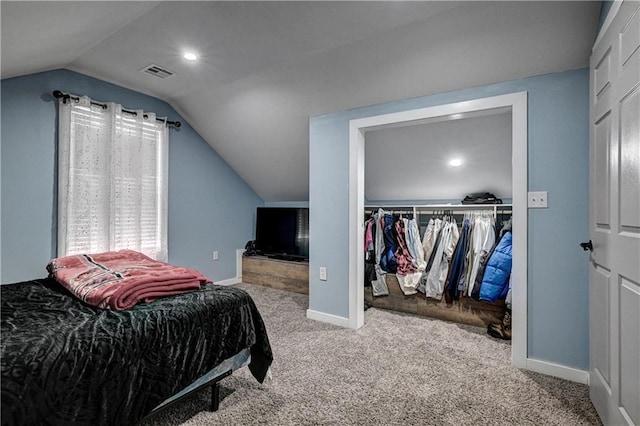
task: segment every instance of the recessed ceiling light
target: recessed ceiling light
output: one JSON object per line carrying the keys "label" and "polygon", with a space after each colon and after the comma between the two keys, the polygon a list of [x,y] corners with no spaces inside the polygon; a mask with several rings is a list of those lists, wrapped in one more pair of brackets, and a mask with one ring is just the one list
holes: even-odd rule
{"label": "recessed ceiling light", "polygon": [[188,52],[183,55],[183,57],[186,59],[192,61],[194,61],[198,59],[198,57],[195,53],[191,52]]}
{"label": "recessed ceiling light", "polygon": [[462,165],[462,160],[458,158],[454,158],[449,161],[449,165],[453,167],[458,167]]}

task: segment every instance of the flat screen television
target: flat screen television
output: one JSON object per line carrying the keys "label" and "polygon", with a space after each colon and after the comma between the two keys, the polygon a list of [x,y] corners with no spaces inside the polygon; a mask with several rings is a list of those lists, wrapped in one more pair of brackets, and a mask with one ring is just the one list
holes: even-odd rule
{"label": "flat screen television", "polygon": [[289,260],[307,260],[309,256],[309,208],[262,207],[258,207],[256,217],[256,250],[261,254],[271,257]]}

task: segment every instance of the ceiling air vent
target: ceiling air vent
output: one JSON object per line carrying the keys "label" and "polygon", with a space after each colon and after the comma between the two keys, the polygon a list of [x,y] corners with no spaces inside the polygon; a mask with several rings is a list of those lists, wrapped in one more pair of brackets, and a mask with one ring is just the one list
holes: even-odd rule
{"label": "ceiling air vent", "polygon": [[171,71],[170,71],[155,64],[151,64],[141,69],[140,71],[159,78],[163,79],[171,76],[175,73]]}

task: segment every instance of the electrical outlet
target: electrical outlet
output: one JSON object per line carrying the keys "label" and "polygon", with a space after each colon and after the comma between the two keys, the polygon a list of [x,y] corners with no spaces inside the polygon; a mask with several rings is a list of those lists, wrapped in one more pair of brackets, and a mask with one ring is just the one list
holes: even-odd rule
{"label": "electrical outlet", "polygon": [[219,260],[219,252],[217,251],[213,251],[213,260],[215,261]]}
{"label": "electrical outlet", "polygon": [[528,194],[528,208],[548,208],[547,201],[547,191],[529,191]]}
{"label": "electrical outlet", "polygon": [[320,280],[325,281],[327,280],[327,271],[326,267],[320,267],[319,276]]}

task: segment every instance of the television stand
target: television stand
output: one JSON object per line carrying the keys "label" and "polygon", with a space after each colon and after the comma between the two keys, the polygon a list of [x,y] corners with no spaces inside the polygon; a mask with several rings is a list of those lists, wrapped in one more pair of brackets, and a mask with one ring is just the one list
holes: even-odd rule
{"label": "television stand", "polygon": [[283,254],[269,254],[265,256],[271,259],[281,260],[290,261],[301,262],[306,260],[305,258],[291,255]]}
{"label": "television stand", "polygon": [[265,256],[252,256],[248,257],[242,256],[242,282],[251,284],[260,285],[277,289],[282,290],[305,294],[309,294],[309,263],[302,258],[294,256],[294,260],[289,260],[269,257]]}

